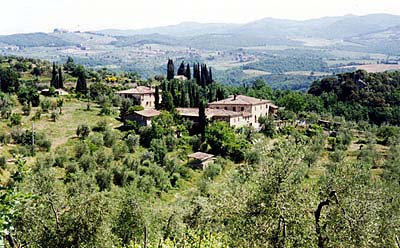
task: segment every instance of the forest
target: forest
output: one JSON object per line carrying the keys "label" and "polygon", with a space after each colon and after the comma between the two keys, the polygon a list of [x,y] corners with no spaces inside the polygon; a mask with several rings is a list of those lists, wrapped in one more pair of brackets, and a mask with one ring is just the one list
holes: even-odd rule
{"label": "forest", "polygon": [[[169,60],[165,67],[166,74],[144,79],[138,74],[82,67],[71,58],[60,64],[34,59],[9,56],[0,59],[0,246],[11,247],[127,247],[135,248],[174,247],[400,247],[400,72],[371,73],[356,71],[316,80],[305,93],[297,91],[273,89],[261,78],[243,85],[233,86],[217,81],[212,67],[197,63],[191,64]],[[177,107],[198,107],[200,117],[207,103],[225,98],[230,95],[243,95],[270,100],[280,107],[276,115],[259,119],[260,130],[249,127],[233,128],[225,122],[209,121],[203,117],[197,127],[176,112]],[[130,113],[143,109],[133,101],[119,97],[115,92],[136,86],[152,86],[162,97],[156,101],[160,115],[153,118],[151,126],[143,126],[126,118]],[[216,156],[204,170],[192,167],[188,155],[199,150]],[[174,75],[186,76],[187,80],[177,80]],[[61,87],[69,95],[57,93]],[[38,94],[42,89],[48,89],[45,94]]]}

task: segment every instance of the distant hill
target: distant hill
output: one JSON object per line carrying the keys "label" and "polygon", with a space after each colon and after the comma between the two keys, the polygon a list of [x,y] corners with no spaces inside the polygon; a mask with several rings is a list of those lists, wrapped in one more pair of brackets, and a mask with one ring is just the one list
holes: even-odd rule
{"label": "distant hill", "polygon": [[112,36],[123,36],[146,35],[153,34],[157,33],[162,35],[175,36],[184,36],[182,37],[190,36],[194,36],[207,34],[218,33],[225,33],[230,30],[241,25],[236,24],[220,23],[205,23],[189,22],[185,22],[176,25],[172,25],[161,27],[150,28],[134,30],[125,30],[111,29],[96,31],[95,32]]}
{"label": "distant hill", "polygon": [[44,33],[29,33],[27,34],[19,34],[0,36],[0,43],[22,47],[41,47],[39,46],[48,47],[59,47],[71,45],[73,44],[69,42],[58,37],[52,36],[48,34]]}
{"label": "distant hill", "polygon": [[381,30],[400,25],[400,16],[385,14],[371,14],[373,15],[359,16],[349,15],[337,17],[326,17],[301,21],[267,18],[244,24],[236,24],[222,23],[218,24],[212,23],[203,23],[188,22],[175,25],[145,29],[135,30],[120,30],[114,29],[95,31],[99,33],[114,36],[124,36],[145,35],[157,33],[163,35],[184,37],[193,36],[201,36],[211,34],[245,35],[256,38],[279,38],[310,37],[336,39],[341,39],[371,32],[375,32]]}
{"label": "distant hill", "polygon": [[368,48],[372,51],[376,51],[388,54],[396,55],[400,54],[400,24],[399,26],[391,27],[380,31],[372,32],[349,38],[350,41],[356,43],[363,45]]}

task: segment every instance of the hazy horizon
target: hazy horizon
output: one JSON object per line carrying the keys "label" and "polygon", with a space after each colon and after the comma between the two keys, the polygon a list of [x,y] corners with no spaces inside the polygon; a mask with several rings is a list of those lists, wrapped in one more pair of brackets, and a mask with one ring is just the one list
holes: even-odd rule
{"label": "hazy horizon", "polygon": [[51,32],[55,28],[67,29],[73,31],[78,30],[83,31],[107,29],[139,29],[173,25],[185,22],[212,23],[234,23],[241,24],[265,18],[270,18],[296,20],[305,20],[331,16],[382,14],[400,15],[400,1],[388,0],[377,1],[371,0],[362,1],[356,0],[342,0],[332,1],[306,0],[301,2],[288,0],[275,1],[249,0],[245,2],[238,0],[231,0],[228,5],[225,1],[205,0],[198,2],[184,2],[176,0],[165,1],[155,0],[139,0],[134,2],[127,0],[116,0],[112,1],[102,0],[95,1],[61,0],[40,0],[36,1],[20,0],[1,4],[6,11],[0,17],[0,21],[8,25],[0,27],[0,35],[19,33],[42,32]]}

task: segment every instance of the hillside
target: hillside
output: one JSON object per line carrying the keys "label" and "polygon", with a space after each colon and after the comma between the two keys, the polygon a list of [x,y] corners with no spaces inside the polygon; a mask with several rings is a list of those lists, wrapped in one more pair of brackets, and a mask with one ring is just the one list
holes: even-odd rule
{"label": "hillside", "polygon": [[[262,80],[256,80],[247,85],[233,86],[217,84],[205,65],[190,67],[194,80],[166,79],[162,77],[142,80],[139,75],[126,72],[116,73],[103,68],[95,71],[77,64],[70,58],[66,64],[52,66],[49,62],[19,57],[0,57],[0,245],[7,247],[111,247],[130,248],[187,247],[191,248],[238,247],[366,247],[372,243],[378,247],[395,247],[400,224],[400,127],[393,121],[400,120],[400,72],[372,73],[361,71],[341,74],[315,81],[309,90],[310,94],[287,90],[273,90]],[[154,94],[161,89],[161,102],[143,112],[148,100],[123,98],[116,92],[138,86],[155,87]],[[249,114],[233,110],[234,104],[243,107],[243,103],[254,105],[265,114],[253,121],[254,112],[250,113],[250,122],[261,126],[256,130],[253,125],[235,126],[236,120]],[[224,119],[207,118],[205,105],[218,99],[232,107],[232,111],[216,108],[215,112],[223,113]],[[61,79],[66,95],[39,95],[38,90],[54,84],[54,79]],[[198,108],[198,120],[185,118],[178,110],[183,107],[190,112]],[[145,124],[134,115],[157,113]],[[169,59],[167,76],[174,78],[173,61]],[[270,112],[264,105],[279,107]],[[233,113],[233,120],[225,120]],[[364,115],[371,112],[379,115]]]}
{"label": "hillside", "polygon": [[[354,70],[354,68],[375,68],[371,71],[381,71],[395,67],[373,66],[378,63],[387,61],[395,64],[400,62],[398,39],[399,35],[400,17],[391,15],[375,14],[376,15],[327,17],[302,21],[285,20],[269,18],[243,24],[189,23],[139,30],[104,30],[88,32],[65,32],[22,34],[0,36],[0,54],[31,57],[64,63],[70,55],[80,63],[93,68],[106,67],[115,71],[127,71],[136,72],[146,77],[153,77],[164,72],[164,61],[170,58],[191,63],[198,61],[205,62],[217,70],[216,78],[224,83],[243,84],[260,77],[267,80],[269,84],[275,88],[285,88],[306,90],[311,83],[321,75],[326,75]],[[258,71],[257,73],[245,73],[249,70]]]}

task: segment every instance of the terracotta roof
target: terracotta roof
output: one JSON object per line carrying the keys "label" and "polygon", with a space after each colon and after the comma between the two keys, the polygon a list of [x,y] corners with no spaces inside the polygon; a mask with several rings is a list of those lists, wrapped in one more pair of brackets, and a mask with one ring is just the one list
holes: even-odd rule
{"label": "terracotta roof", "polygon": [[153,117],[158,116],[162,113],[161,112],[153,109],[144,109],[146,110],[139,111],[135,111],[136,114],[141,116],[148,117]]}
{"label": "terracotta roof", "polygon": [[234,96],[231,96],[225,99],[218,101],[210,103],[209,104],[210,106],[215,105],[254,105],[270,103],[270,101],[242,95],[238,95]]}
{"label": "terracotta roof", "polygon": [[144,86],[138,86],[138,87],[126,90],[115,92],[118,94],[130,94],[134,95],[145,94],[154,94],[156,89]]}
{"label": "terracotta roof", "polygon": [[197,160],[204,161],[209,159],[213,157],[214,157],[214,155],[201,152],[198,152],[188,155],[189,158],[192,158]]}

